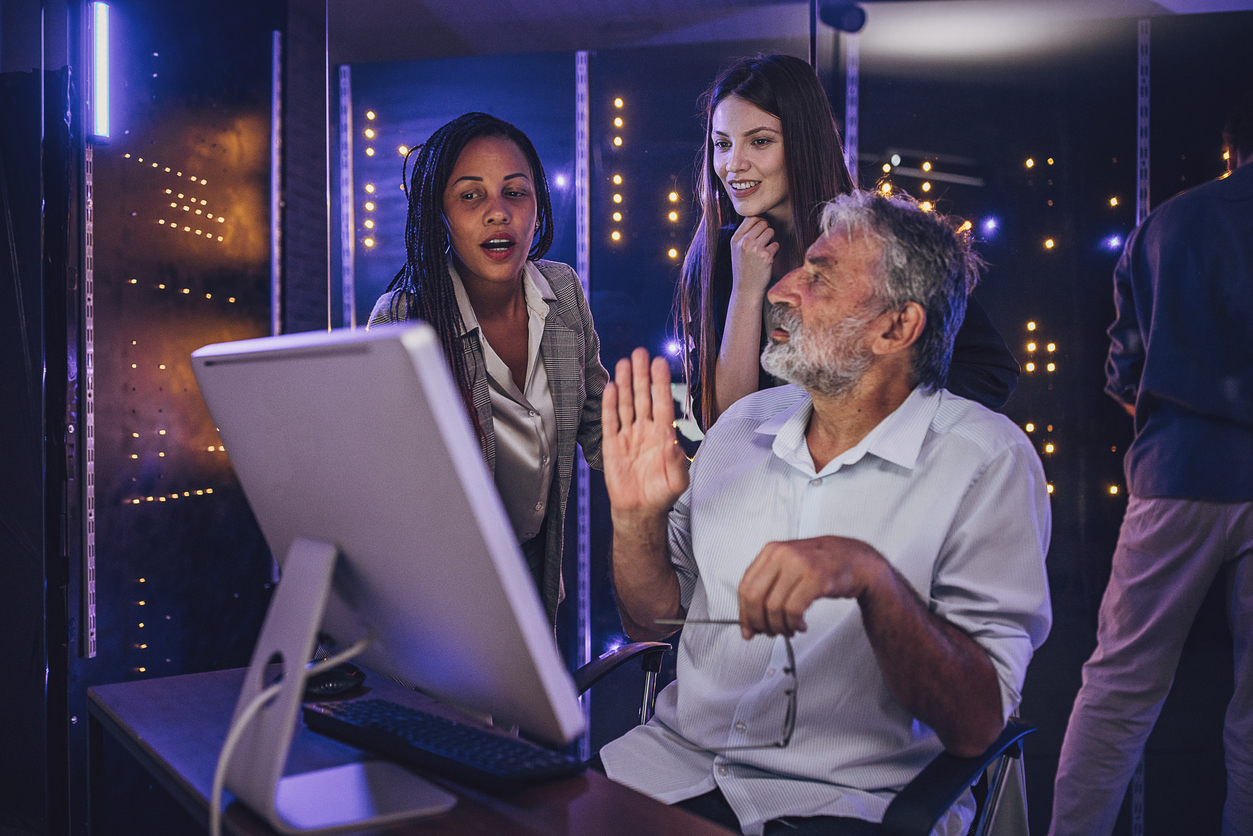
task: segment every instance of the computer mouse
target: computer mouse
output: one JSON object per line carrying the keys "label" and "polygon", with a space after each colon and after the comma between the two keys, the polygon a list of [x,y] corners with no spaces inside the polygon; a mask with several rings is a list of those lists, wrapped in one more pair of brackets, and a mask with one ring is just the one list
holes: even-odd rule
{"label": "computer mouse", "polygon": [[307,677],[305,685],[305,700],[314,700],[341,695],[364,683],[366,676],[361,669],[349,663],[344,662],[321,673]]}

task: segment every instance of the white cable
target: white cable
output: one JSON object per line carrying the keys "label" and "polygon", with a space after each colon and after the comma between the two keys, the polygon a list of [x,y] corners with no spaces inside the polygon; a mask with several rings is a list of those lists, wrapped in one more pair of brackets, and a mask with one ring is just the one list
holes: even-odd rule
{"label": "white cable", "polygon": [[227,766],[234,749],[250,721],[262,706],[280,692],[282,683],[276,683],[261,691],[245,708],[234,725],[230,729],[225,740],[215,769],[210,802],[210,819],[209,828],[210,836],[221,836],[221,803]]}
{"label": "white cable", "polygon": [[[221,836],[221,805],[227,768],[234,750],[247,727],[260,709],[282,690],[282,682],[276,682],[261,691],[243,710],[236,721],[229,730],[219,755],[215,770],[211,792],[209,832],[210,836]],[[321,673],[358,655],[370,645],[370,639],[363,639],[342,652],[319,662],[306,671],[306,678]]]}

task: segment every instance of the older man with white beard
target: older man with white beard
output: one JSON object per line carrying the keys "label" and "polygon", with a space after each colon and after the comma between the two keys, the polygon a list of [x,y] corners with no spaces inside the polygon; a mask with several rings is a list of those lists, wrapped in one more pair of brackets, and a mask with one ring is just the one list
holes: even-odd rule
{"label": "older man with white beard", "polygon": [[[1051,619],[1044,560],[1052,525],[1042,467],[1030,442],[1008,419],[943,390],[953,343],[978,266],[963,234],[908,200],[857,193],[838,198],[823,210],[823,235],[809,249],[803,264],[769,291],[776,325],[761,359],[766,370],[797,385],[761,391],[736,403],[711,429],[691,467],[674,442],[668,366],[640,349],[620,363],[603,399],[605,470],[614,526],[613,575],[621,618],[632,639],[659,639],[684,622],[676,681],[660,694],[655,719],[601,749],[602,763],[609,777],[748,834],[870,833],[893,796],[941,750],[972,757],[990,744],[1017,705],[1028,661],[1047,635]],[[937,833],[964,833],[973,808],[967,799],[941,820]]]}

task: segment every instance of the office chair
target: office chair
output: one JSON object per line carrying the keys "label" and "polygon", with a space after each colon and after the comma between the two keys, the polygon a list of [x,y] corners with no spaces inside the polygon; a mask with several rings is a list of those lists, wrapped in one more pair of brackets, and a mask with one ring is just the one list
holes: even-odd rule
{"label": "office chair", "polygon": [[944,752],[932,760],[889,804],[879,831],[883,836],[927,836],[937,821],[961,795],[991,766],[986,799],[978,808],[971,832],[974,836],[998,836],[1011,833],[1026,835],[1025,802],[1021,801],[1022,779],[1021,765],[1022,739],[1036,728],[1012,719],[996,741],[981,755],[971,758],[959,758]]}
{"label": "office chair", "polygon": [[632,659],[641,658],[641,666],[645,674],[642,702],[639,715],[640,723],[646,723],[654,714],[657,680],[665,652],[671,649],[671,644],[664,642],[635,642],[622,645],[581,667],[573,675],[577,693],[581,695],[611,672]]}
{"label": "office chair", "polygon": [[[935,757],[889,804],[878,831],[885,836],[928,836],[937,821],[958,799],[966,789],[985,777],[987,781],[986,797],[977,801],[976,815],[968,836],[1027,836],[1021,765],[1022,739],[1036,728],[1012,718],[1004,730],[985,752],[974,758],[959,758],[944,752]],[[632,659],[640,658],[646,675],[639,722],[646,723],[652,716],[655,703],[657,678],[665,653],[672,647],[666,642],[638,642],[623,645],[578,669],[574,674],[577,693],[581,694],[609,673]]]}

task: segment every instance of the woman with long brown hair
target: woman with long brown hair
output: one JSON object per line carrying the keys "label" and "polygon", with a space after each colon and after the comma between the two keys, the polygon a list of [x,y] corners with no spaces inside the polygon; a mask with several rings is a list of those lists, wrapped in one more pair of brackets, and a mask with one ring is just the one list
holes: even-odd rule
{"label": "woman with long brown hair", "polygon": [[[706,428],[737,399],[776,383],[760,366],[759,357],[765,342],[766,290],[802,262],[806,248],[818,238],[818,209],[837,195],[850,192],[855,185],[844,163],[842,145],[826,95],[809,64],[794,56],[775,54],[735,60],[718,77],[702,98],[707,132],[697,184],[703,214],[686,257],[676,302],[677,320],[689,350],[688,379],[697,419]],[[965,320],[956,337],[946,389],[995,409],[1005,403],[1015,385],[1019,367],[983,309],[971,298]]]}

